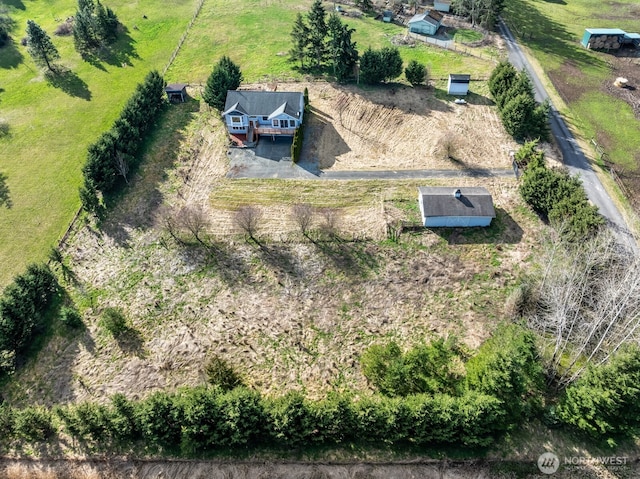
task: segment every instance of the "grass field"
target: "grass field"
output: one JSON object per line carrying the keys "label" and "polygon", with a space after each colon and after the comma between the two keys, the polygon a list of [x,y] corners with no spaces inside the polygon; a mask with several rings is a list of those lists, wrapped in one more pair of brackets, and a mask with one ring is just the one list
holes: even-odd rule
{"label": "grass field", "polygon": [[515,0],[506,4],[506,16],[517,34],[529,48],[549,76],[569,107],[568,116],[587,139],[594,137],[607,144],[607,152],[615,163],[628,170],[636,171],[640,160],[640,121],[636,118],[630,105],[602,91],[603,82],[613,82],[612,64],[613,55],[586,50],[580,43],[585,28],[620,28],[630,32],[640,31],[640,6],[636,0],[620,0],[609,7],[596,0],[580,0],[568,2],[551,2],[535,0]]}
{"label": "grass field", "polygon": [[[29,262],[45,259],[49,248],[62,236],[79,205],[77,190],[81,182],[81,167],[85,159],[86,146],[108,128],[137,84],[149,70],[163,68],[195,9],[195,2],[191,0],[159,3],[148,1],[132,3],[116,0],[107,2],[127,28],[111,56],[92,64],[82,61],[74,49],[72,37],[57,37],[52,34],[59,22],[74,14],[76,4],[71,0],[60,0],[55,2],[9,2],[9,12],[17,24],[13,32],[14,45],[0,51],[0,117],[9,127],[9,135],[0,137],[0,173],[5,174],[13,207],[0,209],[0,287],[4,285]],[[53,86],[33,63],[25,48],[19,45],[27,19],[33,19],[48,31],[60,53],[61,58],[57,63],[68,70],[56,80],[59,86]]]}

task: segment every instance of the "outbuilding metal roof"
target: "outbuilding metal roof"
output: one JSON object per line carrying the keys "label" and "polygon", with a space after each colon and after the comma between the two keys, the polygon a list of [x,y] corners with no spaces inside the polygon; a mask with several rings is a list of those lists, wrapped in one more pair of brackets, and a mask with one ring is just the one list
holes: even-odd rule
{"label": "outbuilding metal roof", "polygon": [[449,74],[449,78],[452,84],[453,83],[469,83],[470,81],[470,75],[468,74]]}
{"label": "outbuilding metal roof", "polygon": [[[491,195],[485,187],[467,187],[463,188],[449,187],[418,187],[419,193],[422,197],[423,209],[424,217],[463,216],[467,217],[474,216],[489,217],[494,218],[496,217]],[[458,189],[460,193],[458,198],[455,193]]]}
{"label": "outbuilding metal roof", "polygon": [[612,28],[614,29],[600,28],[587,28],[584,30],[592,34],[601,35],[624,35],[626,32],[620,29]]}

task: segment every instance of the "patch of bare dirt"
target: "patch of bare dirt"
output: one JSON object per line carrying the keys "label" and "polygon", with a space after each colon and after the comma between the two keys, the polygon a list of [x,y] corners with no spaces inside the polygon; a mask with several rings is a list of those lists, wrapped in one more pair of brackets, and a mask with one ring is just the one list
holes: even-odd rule
{"label": "patch of bare dirt", "polygon": [[548,71],[548,75],[552,82],[555,88],[566,103],[578,101],[583,94],[589,90],[584,79],[584,75],[578,66],[572,60],[566,59],[558,70]]}
{"label": "patch of bare dirt", "polygon": [[[255,478],[274,479],[282,478],[317,479],[384,479],[388,478],[407,479],[418,477],[424,479],[505,479],[515,477],[515,470],[522,479],[542,477],[533,461],[520,463],[513,462],[502,468],[498,462],[474,461],[413,461],[409,463],[380,463],[370,462],[348,463],[306,463],[250,462],[180,461],[133,461],[121,460],[99,461],[32,461],[6,460],[0,463],[0,474],[7,479],[199,479],[251,479]],[[564,479],[574,478],[587,479],[614,479],[620,477],[636,477],[640,471],[637,464],[629,464],[620,475],[601,466],[588,465],[578,468],[564,467],[553,474],[553,478]]]}

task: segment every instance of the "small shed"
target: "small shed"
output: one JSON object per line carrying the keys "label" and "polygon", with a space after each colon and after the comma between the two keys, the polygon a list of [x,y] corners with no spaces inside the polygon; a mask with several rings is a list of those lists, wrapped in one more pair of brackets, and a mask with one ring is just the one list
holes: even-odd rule
{"label": "small shed", "polygon": [[448,95],[467,95],[469,90],[470,76],[469,74],[449,74],[448,81]]}
{"label": "small shed", "polygon": [[440,12],[450,12],[451,4],[451,0],[434,0],[434,9]]}
{"label": "small shed", "polygon": [[424,227],[488,227],[495,216],[495,211],[490,193],[483,187],[468,187],[463,188],[449,187],[418,187],[419,194],[418,199]]}
{"label": "small shed", "polygon": [[626,44],[631,44],[638,48],[640,47],[640,34],[638,33],[625,33],[624,37],[623,38],[623,43]]}
{"label": "small shed", "polygon": [[385,10],[384,12],[383,10],[382,18],[383,22],[385,22],[390,23],[393,19],[394,15],[392,11],[390,10]]}
{"label": "small shed", "polygon": [[170,84],[165,87],[165,91],[167,95],[168,101],[175,101],[184,102],[187,97],[186,89],[187,85],[182,83],[173,83],[175,84]]}
{"label": "small shed", "polygon": [[415,15],[408,21],[409,28],[409,32],[414,33],[430,35],[435,35],[442,23],[443,15],[439,12],[435,10],[430,10],[422,14]]}
{"label": "small shed", "polygon": [[614,50],[619,49],[624,39],[626,32],[620,29],[614,28],[586,28],[582,38],[581,43],[585,48],[599,50]]}

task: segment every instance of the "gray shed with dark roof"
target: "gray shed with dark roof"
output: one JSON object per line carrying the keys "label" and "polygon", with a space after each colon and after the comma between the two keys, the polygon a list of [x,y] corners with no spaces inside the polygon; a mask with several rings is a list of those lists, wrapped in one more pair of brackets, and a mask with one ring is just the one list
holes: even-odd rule
{"label": "gray shed with dark roof", "polygon": [[469,187],[465,188],[447,187],[419,187],[419,203],[424,227],[466,227],[489,226],[495,215],[495,211],[490,193],[484,187]]}
{"label": "gray shed with dark roof", "polygon": [[171,101],[179,101],[184,102],[187,96],[186,89],[187,85],[182,83],[173,83],[175,84],[170,84],[165,87],[165,91],[170,102]]}

